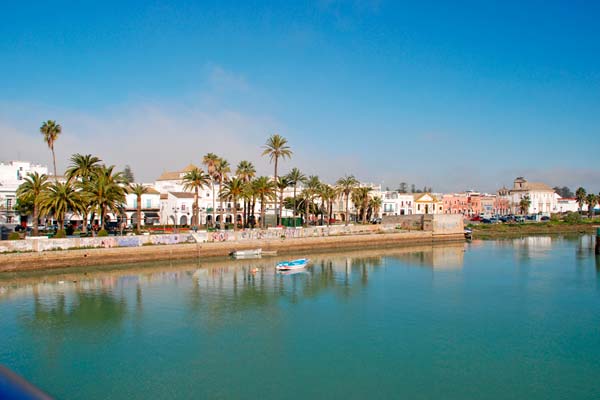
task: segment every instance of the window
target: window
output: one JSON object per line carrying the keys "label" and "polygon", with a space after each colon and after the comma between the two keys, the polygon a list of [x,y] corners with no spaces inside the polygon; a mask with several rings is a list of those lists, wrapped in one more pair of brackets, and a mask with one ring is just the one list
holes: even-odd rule
{"label": "window", "polygon": [[146,208],[151,208],[152,206],[152,204],[151,199],[146,199]]}
{"label": "window", "polygon": [[181,210],[184,211],[185,211],[186,207],[185,203],[183,203],[181,207]]}

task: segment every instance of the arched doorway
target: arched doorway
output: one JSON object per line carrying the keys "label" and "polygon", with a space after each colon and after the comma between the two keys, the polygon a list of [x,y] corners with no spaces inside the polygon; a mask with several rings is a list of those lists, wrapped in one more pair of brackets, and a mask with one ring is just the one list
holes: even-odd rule
{"label": "arched doorway", "polygon": [[188,221],[188,220],[187,216],[183,215],[182,217],[181,215],[180,221],[180,225],[187,225]]}

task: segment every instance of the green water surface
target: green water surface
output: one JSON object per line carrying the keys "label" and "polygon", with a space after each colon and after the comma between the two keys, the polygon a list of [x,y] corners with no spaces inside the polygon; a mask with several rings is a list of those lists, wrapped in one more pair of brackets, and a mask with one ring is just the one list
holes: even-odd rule
{"label": "green water surface", "polygon": [[600,260],[593,254],[593,237],[538,237],[437,246],[302,255],[314,260],[307,272],[289,275],[276,274],[273,266],[281,257],[234,261],[168,263],[119,268],[78,270],[0,276],[0,361],[59,399],[245,398],[251,399],[366,398],[451,399],[600,399]]}

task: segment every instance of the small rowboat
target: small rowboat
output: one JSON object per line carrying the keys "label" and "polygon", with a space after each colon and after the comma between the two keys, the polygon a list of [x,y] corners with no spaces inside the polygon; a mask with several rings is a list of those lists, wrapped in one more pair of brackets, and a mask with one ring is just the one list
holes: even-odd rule
{"label": "small rowboat", "polygon": [[276,268],[279,271],[287,271],[303,269],[308,265],[309,261],[309,259],[305,258],[301,259],[298,259],[290,261],[285,261],[277,263]]}
{"label": "small rowboat", "polygon": [[252,249],[248,250],[242,250],[234,251],[230,253],[230,256],[237,258],[247,258],[260,257],[262,254],[262,249]]}

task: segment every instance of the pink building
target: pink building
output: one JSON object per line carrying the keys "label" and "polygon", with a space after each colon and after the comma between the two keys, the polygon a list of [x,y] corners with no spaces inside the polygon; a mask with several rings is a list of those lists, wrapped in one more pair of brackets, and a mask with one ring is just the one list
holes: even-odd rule
{"label": "pink building", "polygon": [[445,213],[454,214],[461,214],[467,216],[477,215],[482,212],[481,197],[479,193],[471,192],[464,193],[447,194],[443,196],[443,200]]}

